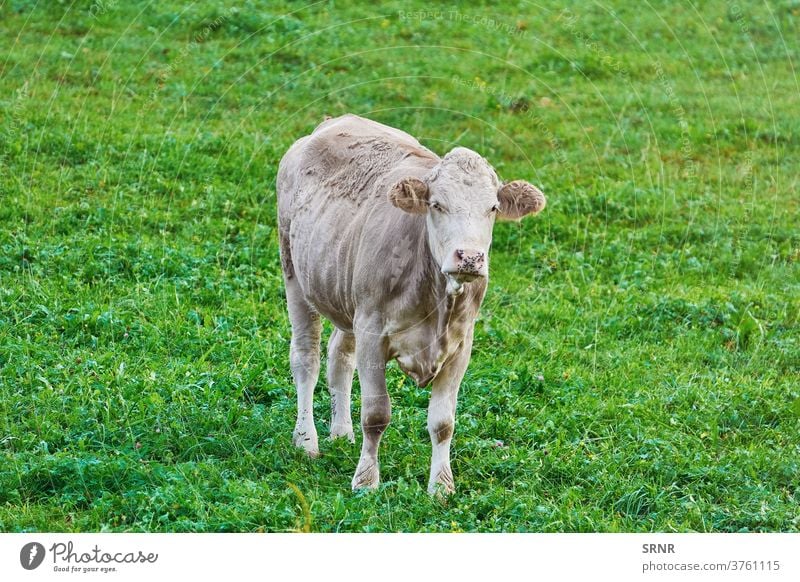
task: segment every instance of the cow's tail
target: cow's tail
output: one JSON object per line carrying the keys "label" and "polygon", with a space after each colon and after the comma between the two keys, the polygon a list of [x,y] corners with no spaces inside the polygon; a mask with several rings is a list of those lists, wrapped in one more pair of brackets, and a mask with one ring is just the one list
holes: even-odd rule
{"label": "cow's tail", "polygon": [[289,215],[284,207],[287,203],[288,190],[292,187],[287,181],[286,169],[284,163],[286,156],[284,156],[279,165],[275,183],[277,214],[278,231],[279,235],[279,248],[281,263],[281,267],[287,281],[294,277],[294,269],[292,261],[290,241],[290,229],[291,221]]}
{"label": "cow's tail", "polygon": [[292,261],[290,244],[289,225],[287,224],[281,224],[279,219],[279,245],[282,270],[286,279],[288,280],[294,278],[294,269]]}

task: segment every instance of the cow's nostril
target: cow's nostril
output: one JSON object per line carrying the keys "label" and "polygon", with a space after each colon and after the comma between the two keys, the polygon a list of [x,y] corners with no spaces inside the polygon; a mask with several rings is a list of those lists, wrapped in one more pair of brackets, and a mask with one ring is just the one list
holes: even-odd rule
{"label": "cow's nostril", "polygon": [[480,251],[476,249],[467,247],[455,248],[442,266],[442,272],[446,274],[454,274],[466,280],[471,280],[477,277],[485,276],[487,268],[487,261],[488,253],[485,251]]}

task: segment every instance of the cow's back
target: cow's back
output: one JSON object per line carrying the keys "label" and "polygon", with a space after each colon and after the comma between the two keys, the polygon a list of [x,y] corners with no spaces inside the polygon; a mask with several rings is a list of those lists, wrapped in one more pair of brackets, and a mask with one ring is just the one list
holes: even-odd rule
{"label": "cow's back", "polygon": [[[374,193],[376,182],[390,170],[402,166],[430,168],[438,161],[438,157],[406,132],[354,115],[349,114],[340,117],[327,120],[318,126],[311,135],[299,139],[290,149],[280,163],[278,175],[278,204],[290,212],[301,207],[306,201],[302,194],[311,197],[342,197],[358,203]],[[326,187],[324,192],[318,191],[321,186]]]}

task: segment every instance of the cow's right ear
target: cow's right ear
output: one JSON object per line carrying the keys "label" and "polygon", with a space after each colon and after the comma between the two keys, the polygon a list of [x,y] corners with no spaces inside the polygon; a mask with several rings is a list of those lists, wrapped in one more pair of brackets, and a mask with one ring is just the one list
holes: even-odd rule
{"label": "cow's right ear", "polygon": [[423,181],[413,177],[409,177],[401,180],[392,187],[389,192],[389,199],[394,206],[406,212],[413,214],[425,214],[428,209],[428,202],[429,194],[428,187]]}

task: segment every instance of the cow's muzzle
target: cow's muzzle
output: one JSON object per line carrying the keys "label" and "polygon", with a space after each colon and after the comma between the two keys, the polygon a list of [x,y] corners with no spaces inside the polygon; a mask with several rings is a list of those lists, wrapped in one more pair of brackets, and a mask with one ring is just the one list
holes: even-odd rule
{"label": "cow's muzzle", "polygon": [[486,277],[488,273],[487,257],[485,252],[472,249],[459,248],[454,251],[445,261],[442,267],[442,273],[454,279],[460,283],[468,282],[481,277]]}

